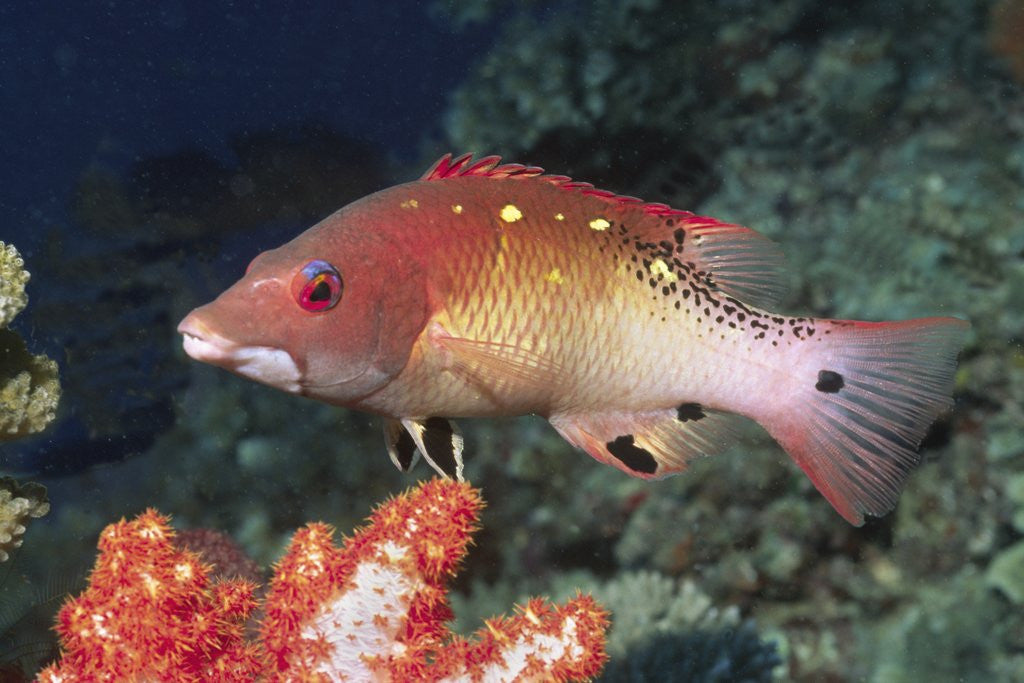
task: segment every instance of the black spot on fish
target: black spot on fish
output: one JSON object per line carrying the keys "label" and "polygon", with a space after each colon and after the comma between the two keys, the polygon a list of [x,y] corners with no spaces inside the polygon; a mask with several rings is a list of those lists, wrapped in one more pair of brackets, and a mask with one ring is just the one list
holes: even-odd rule
{"label": "black spot on fish", "polygon": [[681,305],[682,304],[678,301],[675,301],[674,304],[675,309],[678,310],[680,309]]}
{"label": "black spot on fish", "polygon": [[665,251],[670,255],[673,249],[673,245],[670,241],[664,240],[659,242],[659,246]]}
{"label": "black spot on fish", "polygon": [[670,218],[666,221],[667,226],[671,227],[675,225],[675,223],[674,219]]}
{"label": "black spot on fish", "polygon": [[400,469],[404,472],[408,472],[411,467],[416,448],[415,442],[407,430],[402,428],[394,445],[396,455]]}
{"label": "black spot on fish", "polygon": [[722,323],[724,319],[724,316],[720,315],[715,318],[716,323]]}
{"label": "black spot on fish", "polygon": [[798,327],[794,327],[792,331],[794,335],[798,337],[799,338],[803,330],[803,326],[796,326]]}
{"label": "black spot on fish", "polygon": [[690,297],[691,293],[690,289],[684,289],[682,295],[684,299],[688,299]]}
{"label": "black spot on fish", "polygon": [[669,295],[671,291],[669,287],[667,286],[663,286],[662,289],[662,293],[665,297]]}
{"label": "black spot on fish", "polygon": [[657,471],[658,463],[650,452],[636,445],[634,441],[634,436],[630,434],[617,437],[614,441],[607,442],[606,447],[610,453],[632,471],[648,474],[652,474]]}
{"label": "black spot on fish", "polygon": [[643,271],[638,269],[636,272],[636,276],[638,280],[638,281],[642,281],[644,276]]}
{"label": "black spot on fish", "polygon": [[706,418],[706,415],[700,403],[684,403],[677,407],[677,420],[681,422],[694,421]]}
{"label": "black spot on fish", "polygon": [[815,387],[818,391],[825,393],[838,393],[844,386],[844,380],[841,374],[835,372],[830,370],[819,370],[818,377]]}
{"label": "black spot on fish", "polygon": [[447,476],[453,479],[457,477],[457,464],[455,450],[453,429],[450,422],[444,418],[433,417],[423,421],[424,431],[421,437],[424,445],[428,452],[424,455],[429,457]]}
{"label": "black spot on fish", "polygon": [[684,243],[685,237],[685,231],[681,228],[677,228],[673,233],[676,243],[680,245]]}
{"label": "black spot on fish", "polygon": [[724,304],[723,309],[726,314],[732,315],[735,311],[735,307],[729,305],[725,305]]}

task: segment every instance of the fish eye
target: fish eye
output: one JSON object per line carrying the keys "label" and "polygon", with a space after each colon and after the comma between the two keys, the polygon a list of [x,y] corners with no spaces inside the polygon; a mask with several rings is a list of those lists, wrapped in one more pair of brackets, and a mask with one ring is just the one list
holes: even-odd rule
{"label": "fish eye", "polygon": [[314,260],[309,262],[299,270],[293,278],[292,289],[298,303],[304,310],[312,312],[322,312],[328,310],[337,304],[341,297],[343,289],[342,279],[337,270],[328,262],[321,260]]}

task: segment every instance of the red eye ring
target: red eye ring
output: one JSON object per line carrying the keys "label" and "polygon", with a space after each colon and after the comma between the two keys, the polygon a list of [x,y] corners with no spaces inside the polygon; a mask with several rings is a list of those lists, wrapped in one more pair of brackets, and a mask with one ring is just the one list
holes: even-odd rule
{"label": "red eye ring", "polygon": [[309,312],[323,312],[335,306],[341,298],[343,287],[342,279],[337,270],[328,262],[321,260],[314,260],[309,262],[298,271],[293,279],[292,290],[300,307]]}

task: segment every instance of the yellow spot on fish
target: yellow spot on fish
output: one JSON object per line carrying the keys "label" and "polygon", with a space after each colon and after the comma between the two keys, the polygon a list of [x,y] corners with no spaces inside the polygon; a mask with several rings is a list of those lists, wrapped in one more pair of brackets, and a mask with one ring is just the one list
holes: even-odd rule
{"label": "yellow spot on fish", "polygon": [[560,285],[563,284],[564,280],[559,268],[553,268],[550,272],[545,275],[544,278],[547,282],[549,282]]}
{"label": "yellow spot on fish", "polygon": [[521,219],[523,216],[522,212],[513,204],[507,204],[500,210],[500,214],[501,219],[508,223],[512,223]]}
{"label": "yellow spot on fish", "polygon": [[500,234],[500,248],[502,252],[508,249],[508,237],[504,234]]}
{"label": "yellow spot on fish", "polygon": [[408,209],[412,208],[413,209],[418,208],[418,200],[411,198],[400,203],[401,208]]}
{"label": "yellow spot on fish", "polygon": [[556,213],[554,217],[556,221],[563,221],[565,217],[562,213]]}
{"label": "yellow spot on fish", "polygon": [[610,222],[603,218],[597,218],[589,221],[589,227],[594,230],[600,231],[604,231],[610,227]]}
{"label": "yellow spot on fish", "polygon": [[668,268],[665,262],[661,259],[657,259],[650,265],[649,270],[652,276],[663,276],[664,279],[669,282],[674,282],[678,280],[678,276]]}
{"label": "yellow spot on fish", "polygon": [[454,213],[458,215],[462,213],[463,209],[462,205],[461,204],[457,204],[451,206],[453,213]]}

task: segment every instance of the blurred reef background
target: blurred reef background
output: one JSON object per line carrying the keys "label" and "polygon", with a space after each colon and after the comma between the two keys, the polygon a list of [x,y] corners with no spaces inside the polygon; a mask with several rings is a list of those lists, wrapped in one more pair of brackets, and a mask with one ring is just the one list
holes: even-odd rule
{"label": "blurred reef background", "polygon": [[[10,500],[32,500],[38,513],[0,568],[0,675],[29,675],[54,656],[52,617],[67,591],[80,590],[103,526],[152,505],[173,516],[176,527],[226,533],[264,569],[279,557],[292,531],[313,519],[350,530],[376,502],[413,483],[389,463],[376,419],[288,396],[185,359],[174,327],[184,314],[234,281],[257,253],[281,243],[342,205],[382,187],[416,178],[445,151],[492,153],[616,191],[746,225],[778,241],[789,262],[786,312],[872,320],[955,314],[974,326],[957,375],[956,409],[933,428],[896,511],[857,529],[845,524],[770,438],[753,427],[729,453],[697,462],[685,475],[653,483],[634,480],[575,451],[539,418],[465,421],[468,477],[488,499],[476,544],[452,594],[459,629],[534,593],[562,600],[582,588],[613,611],[605,680],[640,681],[667,670],[684,681],[1024,681],[1024,0],[866,0],[860,3],[635,0],[393,3],[349,9],[287,1],[258,10],[180,0],[160,5],[67,10],[0,7],[0,251],[15,246],[18,265],[3,265],[2,367],[33,362],[50,373],[22,381],[20,397],[46,381],[57,412],[46,431],[0,442],[0,520]],[[8,315],[6,289],[28,270],[28,306]]]}

